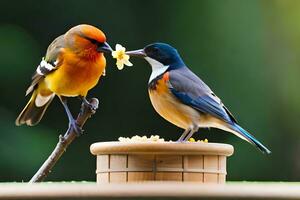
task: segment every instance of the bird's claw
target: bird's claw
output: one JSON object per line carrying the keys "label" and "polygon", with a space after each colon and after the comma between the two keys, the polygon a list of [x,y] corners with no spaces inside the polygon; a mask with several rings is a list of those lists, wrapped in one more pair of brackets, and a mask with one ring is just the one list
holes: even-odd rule
{"label": "bird's claw", "polygon": [[95,112],[97,110],[97,106],[94,105],[89,102],[90,101],[85,100],[84,99],[83,104],[89,108],[90,110]]}
{"label": "bird's claw", "polygon": [[179,139],[175,142],[180,143],[184,142],[184,139],[179,138]]}
{"label": "bird's claw", "polygon": [[77,124],[75,120],[73,121],[69,124],[68,133],[72,133],[70,132],[74,131],[78,137],[82,135],[83,133],[83,129]]}

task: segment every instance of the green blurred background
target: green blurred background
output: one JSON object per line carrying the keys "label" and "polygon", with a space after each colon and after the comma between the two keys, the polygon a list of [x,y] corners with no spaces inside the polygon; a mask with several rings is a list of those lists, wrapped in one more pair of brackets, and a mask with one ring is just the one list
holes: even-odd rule
{"label": "green blurred background", "polygon": [[[170,43],[178,49],[188,66],[208,84],[234,114],[242,126],[251,132],[273,151],[271,156],[263,155],[250,145],[231,134],[216,129],[202,130],[194,137],[198,139],[208,138],[210,142],[222,142],[234,145],[236,153],[228,160],[228,180],[269,181],[300,181],[300,175],[300,106],[299,79],[300,69],[300,0],[275,0],[271,1],[251,0],[246,1],[234,0],[207,0],[197,1],[153,0],[149,1],[129,0],[92,0],[88,1],[54,0],[45,2],[28,0],[22,1],[0,1],[0,89],[1,93],[0,104],[0,181],[28,181],[47,157],[57,143],[58,135],[64,133],[67,127],[67,119],[62,106],[57,99],[52,103],[40,124],[34,127],[16,127],[13,122],[28,100],[24,95],[32,74],[43,56],[49,43],[56,37],[75,25],[83,23],[91,24],[100,28],[106,33],[109,42],[113,47],[117,42],[130,49],[143,48],[146,44],[158,41]],[[100,84],[90,92],[90,97],[94,96],[100,98],[100,107],[97,113],[85,126],[85,135],[73,143],[55,167],[47,180],[57,181],[84,180],[95,181],[95,157],[90,154],[89,147],[92,143],[100,141],[117,140],[119,136],[147,135],[158,134],[167,139],[177,140],[182,131],[159,116],[152,107],[148,97],[147,84],[151,69],[144,60],[131,59],[135,66],[119,71],[115,66],[115,60],[108,56],[107,76],[101,79]],[[77,113],[80,105],[77,98],[70,100],[73,113]]]}

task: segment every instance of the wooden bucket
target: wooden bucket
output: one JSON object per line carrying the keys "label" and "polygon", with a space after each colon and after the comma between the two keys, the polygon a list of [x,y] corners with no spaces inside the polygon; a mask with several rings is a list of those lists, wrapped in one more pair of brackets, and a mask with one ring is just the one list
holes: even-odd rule
{"label": "wooden bucket", "polygon": [[97,167],[96,171],[97,177],[97,183],[133,182],[146,181],[170,181],[191,182],[214,183],[225,183],[226,177],[226,157],[233,154],[233,147],[227,144],[195,142],[180,143],[172,142],[99,142],[91,145],[91,153],[97,156]]}

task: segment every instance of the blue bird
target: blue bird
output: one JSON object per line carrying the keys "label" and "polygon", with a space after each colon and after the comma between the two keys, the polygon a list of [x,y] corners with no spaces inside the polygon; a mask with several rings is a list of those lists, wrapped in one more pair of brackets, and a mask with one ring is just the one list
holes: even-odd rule
{"label": "blue bird", "polygon": [[186,66],[176,49],[169,45],[164,43],[155,43],[147,45],[145,48],[138,50],[125,52],[127,55],[141,57],[145,59],[152,66],[152,71],[148,85],[148,90],[151,102],[154,108],[164,119],[185,130],[178,140],[180,142],[187,141],[200,128],[205,128],[209,127],[221,129],[230,132],[243,139],[255,146],[262,152],[269,155],[272,152],[267,148],[252,135],[240,126],[238,125],[237,121],[221,101],[207,85]]}

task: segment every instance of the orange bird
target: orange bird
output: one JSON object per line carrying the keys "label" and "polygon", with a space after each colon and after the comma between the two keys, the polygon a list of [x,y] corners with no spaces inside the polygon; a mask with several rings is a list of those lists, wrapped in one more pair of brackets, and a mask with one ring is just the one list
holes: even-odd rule
{"label": "orange bird", "polygon": [[55,96],[56,94],[63,105],[69,120],[69,129],[73,127],[77,134],[81,134],[82,130],[76,123],[67,105],[67,101],[66,97],[74,97],[79,96],[85,104],[91,106],[86,99],[86,96],[89,90],[95,86],[104,72],[105,72],[106,60],[103,54],[104,52],[110,53],[112,50],[106,41],[106,37],[102,31],[97,28],[90,25],[79,25],[72,28],[64,34],[56,38],[49,46],[45,56],[37,68],[32,78],[32,82],[25,94],[27,95],[32,92],[32,96],[27,104],[16,120],[16,125],[20,125],[25,124],[31,126],[36,125],[40,121],[49,105]]}

